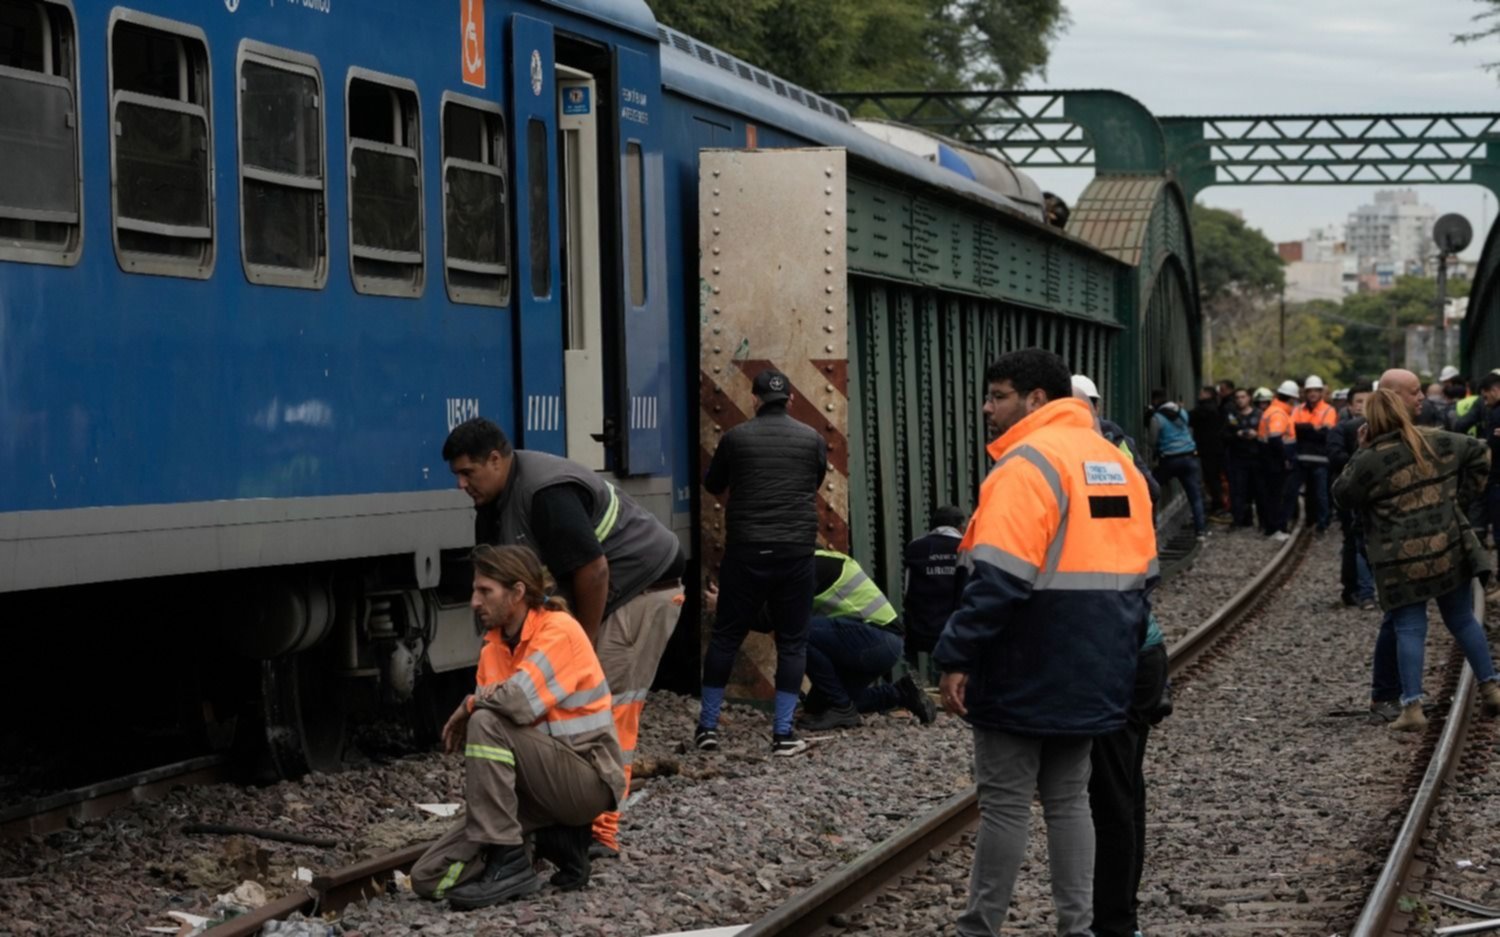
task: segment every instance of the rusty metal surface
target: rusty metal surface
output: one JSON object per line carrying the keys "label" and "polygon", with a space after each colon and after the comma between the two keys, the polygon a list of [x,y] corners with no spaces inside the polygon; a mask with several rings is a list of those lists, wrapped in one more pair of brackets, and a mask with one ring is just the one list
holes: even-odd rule
{"label": "rusty metal surface", "polygon": [[[1463,752],[1471,721],[1477,692],[1477,685],[1472,669],[1465,664],[1440,736],[1420,784],[1379,877],[1350,933],[1350,937],[1375,937],[1389,933],[1405,933],[1405,927],[1396,920],[1399,903],[1409,883],[1420,880],[1414,871],[1417,852],[1442,792],[1445,781],[1452,776]],[[1480,622],[1484,622],[1485,602],[1482,590],[1476,585],[1474,589],[1473,610]]]}
{"label": "rusty metal surface", "polygon": [[[703,150],[699,161],[700,261],[700,457],[705,468],[723,433],[753,416],[751,387],[754,377],[769,366],[784,372],[792,385],[791,415],[822,433],[828,445],[830,469],[819,499],[820,533],[837,549],[848,550],[848,361],[847,182],[845,152],[840,149],[793,149],[789,150]],[[775,656],[769,637],[753,633],[745,642],[727,693],[734,698],[770,698]],[[704,576],[716,581],[724,550],[724,499],[702,491],[702,559]]]}

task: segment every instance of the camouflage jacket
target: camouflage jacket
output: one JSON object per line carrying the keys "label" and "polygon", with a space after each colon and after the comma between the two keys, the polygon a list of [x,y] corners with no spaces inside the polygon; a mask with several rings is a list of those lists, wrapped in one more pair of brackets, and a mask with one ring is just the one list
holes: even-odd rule
{"label": "camouflage jacket", "polygon": [[1467,506],[1483,495],[1488,469],[1488,452],[1481,440],[1425,427],[1420,430],[1435,454],[1424,472],[1395,432],[1376,437],[1368,447],[1357,450],[1332,487],[1335,504],[1358,515],[1365,533],[1367,554],[1376,582],[1379,603],[1385,611],[1448,594],[1491,566],[1489,559],[1466,520]]}

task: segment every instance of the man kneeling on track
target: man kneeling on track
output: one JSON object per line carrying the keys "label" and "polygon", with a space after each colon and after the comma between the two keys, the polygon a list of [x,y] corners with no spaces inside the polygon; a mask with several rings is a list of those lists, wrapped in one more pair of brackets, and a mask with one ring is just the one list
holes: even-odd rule
{"label": "man kneeling on track", "polygon": [[474,694],[465,699],[443,727],[445,750],[464,752],[467,817],[423,855],[412,871],[413,889],[423,897],[447,898],[455,909],[468,910],[535,893],[541,886],[522,836],[532,835],[537,856],[558,866],[550,882],[565,891],[585,887],[590,875],[591,823],[598,814],[616,807],[626,789],[621,754],[611,713],[611,694],[595,651],[579,623],[566,612],[566,602],[550,595],[555,587],[534,552],[523,546],[484,547],[473,550],[474,582],[471,603],[477,629],[483,636]]}
{"label": "man kneeling on track", "polygon": [[806,700],[802,728],[809,731],[860,726],[860,713],[881,712],[900,706],[907,708],[925,725],[935,721],[936,705],[907,674],[894,683],[870,685],[899,661],[903,647],[901,621],[893,605],[850,555],[822,548],[815,553],[815,591],[808,635],[806,674],[812,685]]}

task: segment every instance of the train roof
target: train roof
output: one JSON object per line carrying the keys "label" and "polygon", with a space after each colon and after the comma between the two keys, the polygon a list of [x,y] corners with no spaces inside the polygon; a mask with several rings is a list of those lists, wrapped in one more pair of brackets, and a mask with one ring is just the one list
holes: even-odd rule
{"label": "train roof", "polygon": [[646,36],[656,36],[657,20],[645,0],[545,0],[548,4]]}
{"label": "train roof", "polygon": [[821,145],[842,147],[861,160],[950,193],[1040,223],[1042,218],[1037,210],[895,146],[886,143],[854,126],[847,109],[678,31],[658,24],[655,28],[661,47],[662,82],[665,87],[771,126],[779,127]]}

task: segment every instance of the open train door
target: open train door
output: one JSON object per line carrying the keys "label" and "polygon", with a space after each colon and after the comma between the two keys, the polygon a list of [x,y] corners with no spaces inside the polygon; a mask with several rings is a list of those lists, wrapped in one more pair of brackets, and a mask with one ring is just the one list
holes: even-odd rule
{"label": "open train door", "polygon": [[566,455],[566,415],[563,403],[563,349],[557,203],[557,104],[553,28],[545,22],[518,14],[510,18],[511,164],[515,181],[513,201],[515,222],[514,259],[517,305],[516,330],[519,418],[519,447]]}
{"label": "open train door", "polygon": [[657,58],[620,47],[616,52],[617,134],[620,174],[621,243],[625,366],[625,393],[620,412],[626,428],[620,469],[631,475],[657,475],[671,472],[667,452],[668,429],[672,426],[668,320],[664,172],[661,143],[660,76]]}
{"label": "open train door", "polygon": [[[849,548],[848,361],[846,158],[843,149],[704,150],[699,155],[700,331],[700,441],[705,467],[724,432],[753,416],[751,383],[768,366],[781,370],[791,381],[790,415],[821,432],[827,442],[830,469],[819,499],[820,537],[839,551]],[[775,649],[768,635],[750,634],[727,692],[734,698],[770,698],[774,693]],[[724,499],[701,493],[702,575],[715,581],[724,555]]]}

